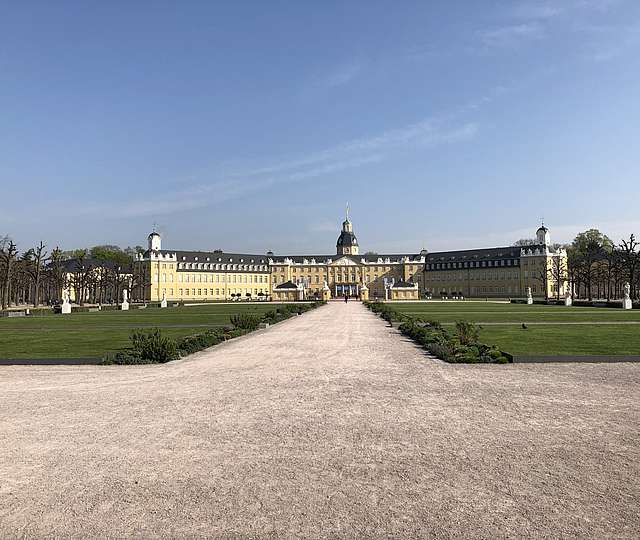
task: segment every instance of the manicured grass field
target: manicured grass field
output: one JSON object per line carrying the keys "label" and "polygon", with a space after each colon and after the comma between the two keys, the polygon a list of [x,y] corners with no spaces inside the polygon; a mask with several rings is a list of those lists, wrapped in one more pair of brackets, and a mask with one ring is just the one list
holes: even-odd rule
{"label": "manicured grass field", "polygon": [[261,314],[279,306],[266,304],[214,304],[172,308],[122,311],[111,311],[17,318],[0,318],[0,358],[8,359],[67,358],[91,358],[103,356],[105,352],[128,346],[131,330],[138,328],[161,328],[164,335],[178,338],[229,324],[231,315],[242,312]]}
{"label": "manicured grass field", "polygon": [[[454,302],[392,303],[393,307],[403,313],[438,321],[444,324],[451,324],[458,320],[474,321],[482,326],[481,339],[484,343],[497,345],[503,350],[515,355],[640,355],[640,310],[626,310],[611,308],[596,308],[514,304],[468,301]],[[526,323],[527,329],[522,329],[522,323]]]}

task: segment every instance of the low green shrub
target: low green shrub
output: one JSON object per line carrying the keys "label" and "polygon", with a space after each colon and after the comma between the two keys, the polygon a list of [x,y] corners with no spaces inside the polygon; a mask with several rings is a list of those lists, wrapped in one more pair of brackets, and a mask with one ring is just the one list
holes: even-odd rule
{"label": "low green shrub", "polygon": [[160,330],[156,328],[150,331],[134,330],[131,335],[132,349],[133,354],[138,356],[142,359],[162,363],[167,362],[178,358],[179,357],[175,340],[161,334]]}
{"label": "low green shrub", "polygon": [[456,321],[453,334],[444,328],[438,321],[425,321],[418,317],[411,317],[401,314],[390,307],[379,302],[369,302],[364,304],[384,319],[390,321],[400,321],[399,330],[428,351],[433,355],[447,362],[454,363],[507,363],[511,360],[496,347],[483,344],[479,342],[479,327],[475,323],[466,321]]}
{"label": "low green shrub", "polygon": [[110,365],[108,364],[123,365],[146,364],[154,363],[152,360],[144,359],[128,350],[112,352],[107,353],[103,359],[103,364]]}
{"label": "low green shrub", "polygon": [[273,310],[265,312],[261,317],[255,314],[245,313],[230,316],[232,326],[211,329],[204,332],[185,337],[177,341],[162,335],[158,329],[149,331],[135,330],[131,336],[132,348],[109,353],[103,358],[103,364],[132,364],[161,363],[176,359],[216,345],[220,343],[246,334],[258,328],[261,322],[272,324],[309,311],[327,303],[322,301],[318,301],[311,304],[284,304]]}
{"label": "low green shrub", "polygon": [[259,326],[261,320],[260,316],[254,314],[248,313],[238,313],[240,314],[235,314],[230,317],[231,322],[234,327],[245,330],[251,331],[256,330]]}
{"label": "low green shrub", "polygon": [[455,328],[456,334],[458,339],[462,345],[469,345],[477,343],[479,339],[479,332],[480,330],[476,324],[469,321],[459,320],[455,322]]}

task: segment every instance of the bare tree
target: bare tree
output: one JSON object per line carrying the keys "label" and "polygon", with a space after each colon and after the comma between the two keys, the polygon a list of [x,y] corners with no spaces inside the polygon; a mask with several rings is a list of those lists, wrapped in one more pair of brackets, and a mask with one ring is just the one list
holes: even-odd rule
{"label": "bare tree", "polygon": [[547,270],[548,277],[552,284],[555,284],[556,290],[556,299],[560,302],[560,291],[562,284],[568,280],[568,276],[566,259],[563,257],[555,256],[551,258],[551,263]]}
{"label": "bare tree", "polygon": [[631,295],[633,299],[637,296],[636,277],[640,263],[640,253],[637,248],[640,244],[635,238],[634,234],[631,234],[629,240],[623,240],[619,246],[621,261],[627,275],[631,288]]}
{"label": "bare tree", "polygon": [[40,293],[44,262],[46,261],[47,255],[44,244],[41,240],[39,244],[32,252],[33,254],[32,266],[30,264],[29,273],[33,283],[33,303],[34,307],[38,307],[40,303]]}
{"label": "bare tree", "polygon": [[0,292],[2,309],[6,309],[9,305],[11,294],[12,272],[18,251],[15,243],[5,236],[0,243],[0,266],[2,269],[2,288]]}

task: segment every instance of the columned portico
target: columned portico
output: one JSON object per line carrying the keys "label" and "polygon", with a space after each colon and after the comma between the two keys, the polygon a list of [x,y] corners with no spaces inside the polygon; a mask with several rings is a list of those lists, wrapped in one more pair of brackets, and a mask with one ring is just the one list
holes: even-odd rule
{"label": "columned portico", "polygon": [[347,295],[351,297],[359,296],[360,289],[360,285],[356,283],[335,284],[335,297],[341,297]]}

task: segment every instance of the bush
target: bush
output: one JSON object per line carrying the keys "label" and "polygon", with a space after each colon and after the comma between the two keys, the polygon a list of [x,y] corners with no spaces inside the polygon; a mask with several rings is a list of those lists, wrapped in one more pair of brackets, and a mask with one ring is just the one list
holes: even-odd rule
{"label": "bush", "polygon": [[457,321],[455,325],[455,334],[451,334],[437,321],[425,321],[418,317],[409,317],[398,312],[386,305],[376,302],[364,303],[370,309],[386,320],[401,320],[399,330],[423,347],[433,355],[447,362],[454,363],[506,363],[513,361],[496,347],[479,343],[479,328],[475,323],[466,321]]}
{"label": "bush", "polygon": [[162,335],[159,329],[154,329],[147,332],[140,330],[134,330],[131,335],[132,349],[133,354],[138,356],[142,359],[162,363],[170,361],[178,358],[177,346],[175,340]]}
{"label": "bush", "polygon": [[234,315],[230,318],[233,326],[208,330],[202,333],[181,338],[178,342],[162,335],[158,329],[147,332],[140,330],[134,331],[131,336],[132,345],[130,349],[109,353],[103,359],[103,364],[134,364],[161,363],[176,359],[181,356],[185,356],[248,333],[258,328],[261,321],[272,323],[279,322],[297,314],[303,313],[326,303],[327,302],[317,302],[310,304],[290,305],[286,304],[265,313],[261,317],[249,313]]}
{"label": "bush", "polygon": [[261,320],[259,316],[254,314],[246,313],[239,313],[231,316],[230,320],[234,327],[239,328],[245,330],[252,331],[258,328]]}
{"label": "bush", "polygon": [[177,347],[181,355],[188,355],[218,344],[225,340],[225,335],[224,330],[210,330],[203,333],[185,337],[178,342]]}
{"label": "bush", "polygon": [[154,362],[147,359],[143,359],[129,351],[119,351],[107,353],[103,359],[103,364],[129,365],[138,364],[149,364]]}
{"label": "bush", "polygon": [[479,328],[474,322],[460,320],[455,322],[455,326],[456,332],[458,339],[462,345],[469,345],[477,343],[479,339]]}

